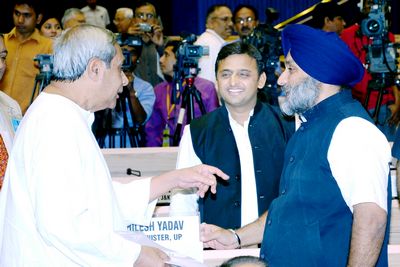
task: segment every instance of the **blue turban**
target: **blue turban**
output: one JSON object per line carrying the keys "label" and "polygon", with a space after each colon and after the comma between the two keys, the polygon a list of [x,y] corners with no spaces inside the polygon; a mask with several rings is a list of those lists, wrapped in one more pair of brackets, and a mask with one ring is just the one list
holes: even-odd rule
{"label": "blue turban", "polygon": [[362,64],[343,41],[339,37],[336,33],[319,30],[303,25],[296,24],[288,25],[282,32],[282,44],[285,57],[289,51],[293,59],[300,68],[310,76],[321,82],[334,85],[348,85],[352,86],[359,82],[362,78],[365,70]]}

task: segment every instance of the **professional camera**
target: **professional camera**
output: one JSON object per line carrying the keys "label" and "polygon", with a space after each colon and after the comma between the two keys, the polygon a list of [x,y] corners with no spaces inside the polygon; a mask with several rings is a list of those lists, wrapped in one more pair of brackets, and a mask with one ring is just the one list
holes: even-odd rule
{"label": "professional camera", "polygon": [[33,60],[38,62],[39,66],[40,73],[47,74],[51,75],[53,68],[53,55],[45,54],[38,54]]}
{"label": "professional camera", "polygon": [[361,21],[361,30],[362,34],[368,37],[372,40],[372,43],[367,46],[367,55],[366,62],[368,65],[368,71],[372,74],[380,74],[387,73],[394,74],[397,72],[396,53],[395,45],[388,40],[388,22],[385,16],[386,5],[387,5],[385,0],[374,0],[367,18]]}
{"label": "professional camera", "polygon": [[123,55],[124,57],[124,61],[122,67],[123,70],[130,70],[132,67],[132,51],[126,48],[126,46],[131,47],[129,48],[134,48],[136,53],[140,56],[142,48],[142,40],[139,36],[126,34],[118,34],[120,33],[116,34],[116,39],[117,43],[121,46]]}
{"label": "professional camera", "polygon": [[199,70],[198,65],[198,60],[204,55],[209,55],[209,47],[196,45],[192,44],[196,41],[196,36],[193,34],[189,34],[183,39],[181,44],[178,49],[176,55],[177,61],[174,67],[174,73],[179,80],[190,77],[195,77],[198,73]]}
{"label": "professional camera", "polygon": [[279,58],[282,53],[281,40],[280,32],[274,28],[272,22],[279,18],[279,12],[272,8],[267,8],[265,12],[267,20],[265,24],[259,24],[250,35],[245,37],[243,41],[256,47],[260,52],[262,56],[264,65],[264,70],[267,76],[267,80],[263,89],[259,91],[258,96],[260,100],[274,105],[278,105],[277,99],[279,94],[277,86],[277,74],[280,70]]}

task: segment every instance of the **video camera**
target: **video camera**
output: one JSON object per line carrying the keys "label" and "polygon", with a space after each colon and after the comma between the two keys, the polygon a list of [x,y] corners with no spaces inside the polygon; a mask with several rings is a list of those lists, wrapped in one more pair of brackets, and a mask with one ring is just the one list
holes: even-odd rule
{"label": "video camera", "polygon": [[132,51],[131,51],[123,47],[126,46],[134,48],[135,48],[137,54],[140,56],[142,48],[142,40],[139,36],[127,34],[122,34],[118,33],[117,35],[116,33],[116,39],[117,43],[121,46],[123,55],[124,57],[124,61],[122,67],[123,71],[131,70],[133,64],[132,59]]}
{"label": "video camera", "polygon": [[52,74],[53,66],[53,55],[45,54],[38,54],[33,60],[38,62],[39,66],[40,73],[45,74],[51,75]]}
{"label": "video camera", "polygon": [[374,0],[367,18],[361,21],[361,30],[362,34],[372,39],[372,43],[366,47],[367,51],[366,63],[368,64],[368,71],[372,74],[396,74],[397,70],[396,53],[396,45],[390,42],[388,36],[388,22],[385,16],[385,12],[387,4],[385,0]]}
{"label": "video camera", "polygon": [[267,80],[263,89],[259,91],[258,96],[260,100],[274,105],[278,105],[277,98],[279,94],[277,86],[277,78],[276,71],[279,70],[280,66],[279,58],[282,53],[281,40],[280,32],[274,28],[272,22],[279,18],[279,13],[273,8],[267,8],[265,12],[267,20],[265,24],[260,24],[254,29],[252,33],[244,38],[243,42],[251,44],[257,48],[262,55],[264,66],[264,70],[267,76]]}
{"label": "video camera", "polygon": [[209,47],[198,46],[193,44],[197,38],[195,34],[189,34],[184,38],[176,53],[177,62],[174,66],[174,71],[177,75],[177,78],[182,79],[190,77],[195,77],[200,69],[198,67],[198,60],[204,55],[209,55]]}
{"label": "video camera", "polygon": [[175,86],[172,96],[172,103],[179,103],[179,92],[182,92],[182,83],[184,79],[196,77],[199,71],[198,60],[204,55],[209,55],[209,47],[204,46],[193,45],[197,38],[195,34],[189,34],[182,37],[182,41],[180,45],[177,50],[176,55],[177,60],[174,66],[174,73],[173,82]]}

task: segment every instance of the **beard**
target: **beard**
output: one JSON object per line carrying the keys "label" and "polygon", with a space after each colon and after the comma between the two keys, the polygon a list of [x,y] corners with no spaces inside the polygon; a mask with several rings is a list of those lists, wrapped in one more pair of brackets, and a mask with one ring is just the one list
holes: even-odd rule
{"label": "beard", "polygon": [[316,103],[318,96],[319,98],[320,91],[319,87],[321,83],[311,77],[307,77],[300,82],[296,85],[286,85],[282,86],[282,90],[286,95],[279,98],[279,105],[282,112],[287,115],[291,116],[296,113],[301,114],[313,107]]}

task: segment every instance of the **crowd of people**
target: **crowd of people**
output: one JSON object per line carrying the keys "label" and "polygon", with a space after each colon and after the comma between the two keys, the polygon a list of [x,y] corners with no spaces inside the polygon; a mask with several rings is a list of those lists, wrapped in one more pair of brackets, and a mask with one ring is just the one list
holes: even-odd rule
{"label": "crowd of people", "polygon": [[[209,47],[208,53],[197,55],[195,61],[179,65],[186,58],[183,39],[164,35],[162,19],[151,2],[139,1],[132,7],[118,7],[112,20],[104,7],[97,5],[97,0],[87,0],[87,7],[66,9],[61,19],[48,15],[35,0],[15,0],[13,18],[15,27],[0,38],[0,266],[164,266],[169,256],[156,248],[140,246],[118,234],[130,223],[145,225],[149,222],[158,196],[171,191],[170,215],[200,215],[202,241],[206,249],[233,249],[250,246],[261,246],[259,258],[241,257],[225,262],[221,266],[375,266],[388,266],[387,250],[392,196],[389,164],[393,160],[389,141],[393,141],[393,157],[400,158],[400,133],[396,132],[400,117],[398,86],[393,83],[384,84],[384,95],[371,88],[375,75],[366,68],[367,52],[364,48],[372,39],[360,33],[360,24],[346,25],[343,9],[335,2],[322,2],[314,7],[312,26],[296,24],[286,26],[281,32],[283,67],[276,71],[278,85],[281,90],[277,105],[264,102],[256,94],[266,85],[267,77],[262,52],[245,40],[260,23],[257,9],[244,3],[232,10],[225,4],[211,5],[206,15],[206,30],[189,44],[197,48]],[[112,181],[100,148],[179,146],[176,170],[154,177],[123,184]],[[50,71],[52,76],[41,92],[33,90],[43,71]],[[43,54],[52,56],[49,70],[34,58]],[[370,12],[370,2],[365,0],[364,13]],[[394,42],[393,34],[388,32],[387,41]],[[116,32],[108,30],[113,22]]]}

